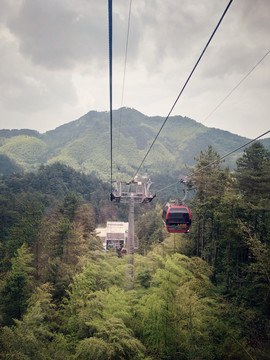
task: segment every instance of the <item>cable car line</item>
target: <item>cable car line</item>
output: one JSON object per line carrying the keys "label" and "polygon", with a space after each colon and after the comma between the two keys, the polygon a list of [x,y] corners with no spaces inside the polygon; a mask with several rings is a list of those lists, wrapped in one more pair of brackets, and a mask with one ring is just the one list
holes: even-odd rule
{"label": "cable car line", "polygon": [[122,92],[121,98],[120,115],[119,119],[118,136],[118,142],[117,147],[119,153],[120,151],[119,152],[120,147],[120,132],[122,120],[122,112],[124,95],[125,81],[126,74],[127,60],[128,48],[129,40],[130,26],[131,20],[131,16],[132,0],[130,0],[129,8],[128,23],[126,41],[125,53],[124,64],[124,71],[123,75]]}
{"label": "cable car line", "polygon": [[187,182],[190,178],[191,180],[192,176],[209,167],[213,165],[217,162],[224,159],[229,156],[241,149],[245,147],[254,142],[260,138],[270,133],[270,130],[269,130],[264,133],[251,140],[237,148],[224,155],[218,159],[204,166],[199,169],[194,171],[189,175],[185,176],[184,179],[179,180],[176,182],[161,189],[156,191],[156,194],[179,183],[180,182]]}
{"label": "cable car line", "polygon": [[130,27],[131,19],[131,14],[132,0],[130,0],[129,10],[128,21],[127,35],[126,40],[125,56],[124,65],[124,70],[123,79],[122,88],[121,105],[121,109],[123,105],[124,92],[125,82],[126,71],[127,61],[128,48],[129,40]]}
{"label": "cable car line", "polygon": [[210,43],[221,23],[231,4],[233,0],[230,0],[220,19],[213,32],[203,50],[196,63],[186,81],[175,101],[170,110],[161,127],[154,139],[142,161],[135,173],[133,177],[133,181],[134,180],[142,166],[152,148],[158,137],[163,128],[172,112],[174,108],[182,94],[188,83],[199,63],[203,56]]}
{"label": "cable car line", "polygon": [[244,81],[256,68],[266,57],[270,52],[270,50],[268,50],[266,54],[255,64],[252,68],[240,81],[225,97],[213,110],[209,113],[201,123],[202,124],[204,124],[208,119],[229,97]]}
{"label": "cable car line", "polygon": [[165,190],[173,186],[178,184],[178,183],[182,181],[183,180],[178,180],[178,181],[161,189],[156,191],[155,194],[156,194]]}
{"label": "cable car line", "polygon": [[112,177],[113,179],[112,170],[112,157],[113,153],[112,148],[113,150],[112,137],[112,0],[108,0],[108,12],[109,32],[109,91],[110,111],[110,164],[110,169],[111,177],[110,175],[111,185],[111,193],[112,191]]}
{"label": "cable car line", "polygon": [[[266,57],[270,52],[270,50],[268,50],[260,60],[253,66],[243,78],[239,81],[237,85],[234,86],[234,87],[225,97],[205,118],[200,124],[203,125],[207,120],[229,97],[244,81],[257,67]],[[193,136],[196,132],[196,129],[193,133]],[[197,132],[199,135],[199,128]]]}
{"label": "cable car line", "polygon": [[[270,52],[270,50],[268,50],[264,55],[249,71],[238,83],[226,96],[208,115],[201,124],[204,124],[205,121],[219,108],[232,93],[241,85],[244,81],[257,67],[267,56]],[[165,187],[157,192],[159,192],[171,187],[174,185],[175,185],[182,181],[183,180],[180,180],[170,185]],[[268,133],[269,132],[267,132],[248,143],[242,146],[246,146],[252,142],[263,136]],[[227,155],[228,157],[231,153],[235,152],[241,148],[241,147],[226,155],[221,159],[224,159]],[[208,166],[211,164],[207,165]]]}
{"label": "cable car line", "polygon": [[243,145],[228,153],[224,155],[219,159],[214,161],[203,167],[195,171],[190,175],[185,178],[185,180],[189,178],[195,174],[208,167],[214,164],[218,161],[222,160],[246,146],[254,142],[260,138],[264,136],[270,132],[270,130],[268,130],[268,131],[249,141]]}

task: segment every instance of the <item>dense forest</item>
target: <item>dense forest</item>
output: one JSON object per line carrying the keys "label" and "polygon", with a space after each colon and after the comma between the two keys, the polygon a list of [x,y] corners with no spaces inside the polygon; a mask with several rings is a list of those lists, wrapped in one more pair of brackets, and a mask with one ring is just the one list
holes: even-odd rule
{"label": "dense forest", "polygon": [[[13,172],[15,167],[28,171],[35,171],[42,165],[50,165],[56,162],[60,162],[87,174],[95,174],[105,181],[109,181],[110,176],[109,149],[110,137],[108,125],[109,121],[109,112],[90,111],[78,119],[43,133],[27,129],[0,130],[0,174],[7,174],[8,171]],[[154,151],[150,153],[142,168],[143,175],[147,174],[156,183],[161,187],[166,186],[169,182],[163,181],[162,175],[166,174],[166,180],[174,182],[177,175],[184,170],[186,164],[190,166],[194,165],[194,158],[200,151],[210,145],[220,154],[224,154],[246,143],[248,139],[219,129],[209,128],[192,119],[178,115],[171,117],[155,143]],[[134,109],[124,107],[113,111],[113,124],[112,128],[113,134],[113,169],[119,178],[124,179],[131,177],[139,166],[140,161],[151,144],[165,118],[158,116],[147,116]],[[226,158],[226,164],[234,169],[236,159],[240,156],[238,152]],[[261,141],[266,148],[270,151],[270,139],[266,138]]]}
{"label": "dense forest", "polygon": [[0,359],[31,360],[55,359],[106,360],[130,359],[245,360],[251,359],[266,360],[270,357],[270,152],[259,142],[254,142],[237,161],[234,173],[224,167],[217,152],[210,146],[195,158],[195,168],[191,172],[189,185],[193,195],[188,202],[192,215],[192,226],[189,234],[167,234],[161,222],[162,207],[167,199],[157,197],[149,204],[135,206],[135,232],[140,244],[134,260],[135,287],[130,288],[128,256],[118,257],[115,252],[105,252],[94,228],[108,220],[127,221],[128,208],[121,204],[112,204],[109,199],[110,186],[93,175],[86,175],[60,163],[40,167],[38,171],[24,174],[20,170],[0,177],[0,325]]}

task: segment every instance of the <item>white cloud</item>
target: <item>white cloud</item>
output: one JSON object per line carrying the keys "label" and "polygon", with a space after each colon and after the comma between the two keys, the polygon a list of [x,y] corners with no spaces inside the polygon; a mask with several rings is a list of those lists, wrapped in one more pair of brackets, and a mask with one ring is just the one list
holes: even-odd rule
{"label": "white cloud", "polygon": [[[108,17],[107,2],[90,0],[2,0],[0,4],[0,79],[0,128],[32,128],[42,131],[54,128],[77,118],[91,110],[109,110],[108,63]],[[123,105],[132,107],[148,115],[166,116],[229,1],[197,0],[140,0],[132,3],[132,7],[124,99]],[[268,50],[270,27],[269,17],[270,4],[268,0],[254,1],[234,1],[175,109],[174,114],[186,115],[201,122],[206,116]],[[252,137],[254,133],[268,130],[270,79],[270,54],[227,101],[210,118],[206,125],[218,127],[245,136]],[[113,98],[115,108],[120,108],[123,76],[129,1],[115,0],[113,4]]]}

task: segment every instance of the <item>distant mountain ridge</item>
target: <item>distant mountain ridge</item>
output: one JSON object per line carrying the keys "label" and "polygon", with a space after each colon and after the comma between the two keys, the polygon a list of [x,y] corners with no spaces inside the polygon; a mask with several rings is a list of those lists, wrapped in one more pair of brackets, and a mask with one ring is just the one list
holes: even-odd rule
{"label": "distant mountain ridge", "polygon": [[[42,164],[51,164],[55,162],[61,162],[70,166],[79,171],[87,173],[94,173],[104,179],[109,179],[110,167],[110,149],[109,112],[103,112],[91,111],[78,119],[41,134],[37,131],[25,129],[21,130],[0,130],[0,155],[8,157],[12,163],[27,171],[38,169]],[[141,169],[141,175],[156,176],[160,174],[175,175],[184,169],[186,164],[190,166],[194,164],[194,156],[198,156],[201,150],[205,151],[210,144],[221,156],[235,149],[248,141],[248,139],[222,130],[207,127],[189,118],[180,116],[172,116],[168,120]],[[113,111],[113,166],[118,178],[132,176],[140,164],[161,126],[165,118],[157,116],[149,117],[134,109],[125,108]],[[240,152],[233,154],[226,163],[233,169],[236,159],[242,154]],[[270,139],[261,140],[266,148],[270,149]]]}

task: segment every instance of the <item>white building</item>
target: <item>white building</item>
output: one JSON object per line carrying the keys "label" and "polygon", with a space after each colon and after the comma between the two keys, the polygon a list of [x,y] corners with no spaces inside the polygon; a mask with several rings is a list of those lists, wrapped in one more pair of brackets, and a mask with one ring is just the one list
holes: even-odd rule
{"label": "white building", "polygon": [[111,221],[113,222],[107,222],[107,224],[106,228],[96,228],[96,233],[101,239],[103,243],[103,246],[105,250],[112,248],[117,249],[122,247],[126,247],[128,235],[128,222],[115,222]]}

